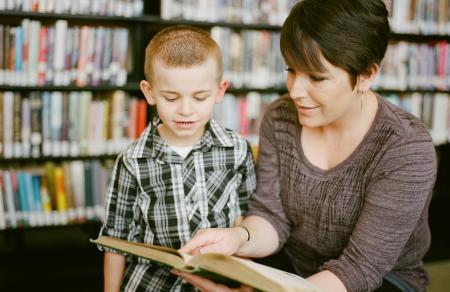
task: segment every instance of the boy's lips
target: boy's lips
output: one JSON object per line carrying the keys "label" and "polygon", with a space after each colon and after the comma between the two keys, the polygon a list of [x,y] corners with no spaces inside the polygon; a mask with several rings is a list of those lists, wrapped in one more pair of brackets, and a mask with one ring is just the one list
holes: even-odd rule
{"label": "boy's lips", "polygon": [[190,128],[196,123],[192,121],[175,121],[176,126],[179,128],[188,129],[186,128]]}

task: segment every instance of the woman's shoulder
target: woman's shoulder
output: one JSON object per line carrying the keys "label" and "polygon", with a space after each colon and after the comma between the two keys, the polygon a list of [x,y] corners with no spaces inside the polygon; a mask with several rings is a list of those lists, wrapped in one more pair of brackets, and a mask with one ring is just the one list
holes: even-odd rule
{"label": "woman's shoulder", "polygon": [[426,126],[419,118],[397,106],[393,104],[386,99],[380,96],[378,96],[381,108],[381,125],[384,127],[389,127],[403,143],[406,142],[432,142],[431,136]]}

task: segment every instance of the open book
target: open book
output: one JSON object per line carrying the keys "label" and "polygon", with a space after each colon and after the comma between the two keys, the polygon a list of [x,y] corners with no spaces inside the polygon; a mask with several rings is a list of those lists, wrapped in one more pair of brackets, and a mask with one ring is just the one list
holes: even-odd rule
{"label": "open book", "polygon": [[105,236],[102,236],[95,240],[90,241],[94,243],[106,247],[131,255],[140,257],[186,272],[197,274],[217,281],[229,283],[227,280],[247,285],[262,291],[311,292],[320,290],[301,277],[293,274],[256,263],[246,259],[220,254],[210,253],[193,256],[171,248],[164,247],[147,244],[126,241]]}

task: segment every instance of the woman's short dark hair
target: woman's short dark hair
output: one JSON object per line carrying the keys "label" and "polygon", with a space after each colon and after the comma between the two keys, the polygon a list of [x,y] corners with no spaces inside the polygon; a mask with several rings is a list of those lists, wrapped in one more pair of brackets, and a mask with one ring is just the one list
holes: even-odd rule
{"label": "woman's short dark hair", "polygon": [[304,0],[294,6],[282,27],[280,45],[283,56],[288,66],[306,72],[324,72],[324,67],[320,59],[320,54],[330,63],[345,70],[349,73],[352,86],[356,84],[358,76],[370,73],[373,65],[380,65],[387,47],[390,31],[388,20],[388,12],[383,0]]}

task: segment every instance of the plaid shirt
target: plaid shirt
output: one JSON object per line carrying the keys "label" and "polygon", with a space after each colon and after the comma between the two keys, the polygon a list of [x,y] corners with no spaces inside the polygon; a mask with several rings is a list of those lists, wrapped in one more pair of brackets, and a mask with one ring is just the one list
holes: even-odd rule
{"label": "plaid shirt", "polygon": [[[256,188],[256,180],[251,149],[246,140],[220,126],[217,122],[211,120],[202,139],[195,144],[186,158],[182,158],[169,147],[158,134],[157,127],[160,120],[156,118],[147,127],[139,138],[120,154],[116,161],[107,194],[105,222],[99,234],[133,241],[154,244],[178,249],[183,245],[201,228],[224,227],[232,226],[236,217],[247,211],[247,203]],[[169,272],[170,268],[162,267],[140,258],[128,257],[128,264],[121,289],[128,291],[195,291],[194,288]]]}

